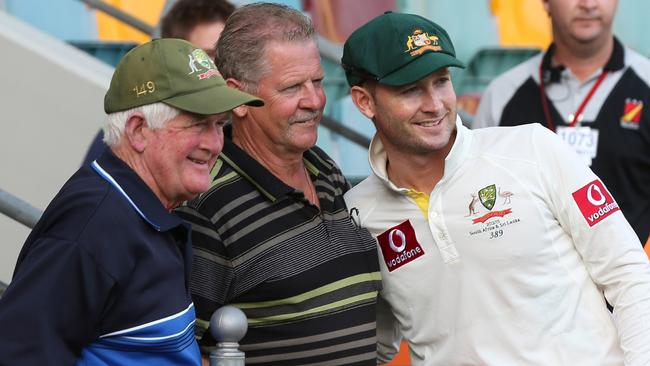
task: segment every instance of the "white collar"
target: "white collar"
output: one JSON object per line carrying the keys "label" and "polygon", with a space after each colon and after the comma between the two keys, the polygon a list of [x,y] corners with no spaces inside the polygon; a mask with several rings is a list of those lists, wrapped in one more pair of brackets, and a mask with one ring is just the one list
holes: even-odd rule
{"label": "white collar", "polygon": [[[445,180],[456,172],[468,154],[472,139],[472,131],[463,125],[459,115],[457,115],[456,122],[456,129],[457,133],[453,146],[445,160],[445,170],[442,178],[439,183]],[[389,180],[387,176],[387,154],[381,141],[375,133],[369,148],[369,163],[372,170],[373,174],[392,190],[404,194],[410,189],[397,187],[394,183]]]}

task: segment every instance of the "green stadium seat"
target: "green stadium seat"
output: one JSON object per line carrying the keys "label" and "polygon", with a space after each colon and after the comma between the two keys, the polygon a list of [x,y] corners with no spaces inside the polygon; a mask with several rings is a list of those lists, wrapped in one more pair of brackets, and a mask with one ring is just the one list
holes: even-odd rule
{"label": "green stadium seat", "polygon": [[114,67],[118,64],[121,58],[129,51],[139,44],[131,42],[115,42],[93,41],[68,41],[67,43],[72,45],[82,50],[108,64]]}
{"label": "green stadium seat", "polygon": [[455,84],[458,95],[473,93],[481,93],[493,79],[508,70],[535,55],[539,53],[541,49],[533,48],[485,48],[479,50],[470,60],[465,70],[459,73],[460,80]]}

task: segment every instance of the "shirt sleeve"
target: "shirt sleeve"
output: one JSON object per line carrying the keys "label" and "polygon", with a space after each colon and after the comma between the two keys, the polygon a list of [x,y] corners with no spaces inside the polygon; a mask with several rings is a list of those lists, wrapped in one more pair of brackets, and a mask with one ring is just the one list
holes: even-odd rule
{"label": "shirt sleeve", "polygon": [[332,171],[331,176],[334,177],[340,177],[340,181],[337,180],[337,184],[338,182],[342,191],[342,195],[349,191],[352,187],[352,185],[349,180],[345,176],[338,165],[332,160],[330,159],[329,161],[332,165]]}
{"label": "shirt sleeve", "polygon": [[197,319],[195,326],[195,335],[204,351],[216,344],[209,331],[209,322],[214,311],[226,304],[233,297],[234,271],[225,247],[214,223],[204,215],[193,204],[179,208],[175,212],[192,226],[192,243],[194,255],[194,260],[192,265],[191,288],[192,298],[195,306]]}
{"label": "shirt sleeve", "polygon": [[541,170],[545,184],[549,188],[550,204],[558,221],[573,240],[574,245],[594,283],[603,291],[607,300],[614,308],[613,313],[625,359],[625,365],[650,365],[650,269],[650,265],[637,236],[617,206],[611,195],[599,179],[559,137],[542,126],[537,126],[534,131],[536,148],[546,156],[541,161],[545,162]]}
{"label": "shirt sleeve", "polygon": [[45,238],[34,241],[16,270],[12,281],[0,301],[0,363],[11,365],[62,364],[74,364],[82,349],[98,337],[100,319],[108,304],[110,291],[116,282],[77,243],[49,238]]}
{"label": "shirt sleeve", "polygon": [[402,338],[399,329],[399,323],[392,312],[389,303],[379,296],[377,306],[377,344],[378,364],[384,364],[390,362],[396,355],[399,351],[400,347],[400,343]]}

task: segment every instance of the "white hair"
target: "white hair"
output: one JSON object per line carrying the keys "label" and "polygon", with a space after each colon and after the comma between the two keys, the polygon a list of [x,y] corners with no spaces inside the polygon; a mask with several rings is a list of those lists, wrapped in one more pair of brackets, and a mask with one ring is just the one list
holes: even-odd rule
{"label": "white hair", "polygon": [[124,111],[116,112],[107,115],[107,120],[106,124],[103,128],[104,133],[104,137],[103,141],[109,146],[114,146],[120,141],[123,134],[126,122],[133,114],[138,113],[142,114],[148,126],[152,129],[163,128],[166,122],[178,116],[181,112],[180,110],[161,102],[156,103],[149,104],[129,109]]}

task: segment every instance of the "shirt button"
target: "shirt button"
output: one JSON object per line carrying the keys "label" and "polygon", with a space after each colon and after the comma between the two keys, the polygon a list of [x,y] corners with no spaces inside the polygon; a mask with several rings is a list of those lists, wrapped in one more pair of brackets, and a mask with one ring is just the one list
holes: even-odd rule
{"label": "shirt button", "polygon": [[438,238],[443,241],[447,240],[447,236],[446,233],[442,232],[439,232],[438,234]]}
{"label": "shirt button", "polygon": [[432,219],[437,217],[437,213],[433,211],[429,213],[430,218],[432,218]]}

